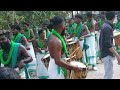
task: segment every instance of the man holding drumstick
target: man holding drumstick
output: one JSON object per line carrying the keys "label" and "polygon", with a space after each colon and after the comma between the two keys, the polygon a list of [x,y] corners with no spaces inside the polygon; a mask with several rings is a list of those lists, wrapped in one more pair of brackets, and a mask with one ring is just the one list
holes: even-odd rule
{"label": "man holding drumstick", "polygon": [[47,43],[51,58],[49,64],[48,71],[50,80],[51,79],[65,79],[66,75],[66,69],[70,70],[79,71],[80,71],[80,68],[73,66],[72,66],[68,64],[63,61],[62,60],[61,58],[64,52],[65,53],[67,58],[67,53],[68,53],[67,51],[66,44],[62,36],[61,35],[61,34],[64,30],[65,26],[64,23],[65,23],[63,18],[59,16],[55,16],[52,21],[51,23],[53,27],[52,33],[48,38],[48,39]]}

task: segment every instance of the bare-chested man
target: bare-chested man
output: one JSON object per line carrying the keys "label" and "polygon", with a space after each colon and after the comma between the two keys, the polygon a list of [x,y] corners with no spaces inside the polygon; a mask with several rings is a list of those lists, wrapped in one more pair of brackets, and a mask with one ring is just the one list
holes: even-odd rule
{"label": "bare-chested man", "polygon": [[43,79],[47,79],[48,77],[48,73],[47,69],[42,61],[42,57],[46,56],[44,55],[49,55],[47,54],[48,50],[46,42],[46,37],[45,39],[46,35],[45,30],[44,29],[40,29],[38,32],[39,37],[38,38],[35,42],[35,50],[36,54],[37,66],[37,74],[38,78]]}
{"label": "bare-chested man", "polygon": [[26,37],[30,47],[30,50],[28,50],[29,54],[32,56],[33,60],[30,64],[29,62],[29,67],[28,68],[29,70],[32,74],[31,74],[32,76],[34,72],[35,74],[36,72],[36,59],[34,50],[35,46],[34,47],[35,40],[35,36],[33,30],[29,28],[29,24],[28,23],[24,23],[23,25],[24,35]]}
{"label": "bare-chested man", "polygon": [[87,25],[88,29],[90,32],[91,36],[87,38],[86,39],[86,43],[89,47],[86,52],[87,52],[87,58],[88,64],[92,66],[93,70],[97,70],[96,63],[96,55],[95,42],[95,24],[94,20],[92,16],[92,14],[93,13],[89,12],[85,15],[87,16],[87,20],[85,24]]}
{"label": "bare-chested man", "polygon": [[21,69],[26,66],[24,65],[28,63],[29,63],[33,60],[31,56],[30,57],[28,53],[27,52],[27,51],[24,46],[18,43],[14,43],[14,42],[10,40],[10,37],[6,37],[9,35],[6,36],[6,33],[3,33],[3,31],[0,31],[0,45],[2,49],[0,52],[0,64],[1,62],[3,67],[3,64],[6,68],[7,67],[14,69],[17,68]]}
{"label": "bare-chested man", "polygon": [[23,26],[24,32],[24,34],[28,41],[29,42],[34,42],[35,38],[33,30],[29,28],[29,24],[27,23],[22,24],[25,26]]}
{"label": "bare-chested man", "polygon": [[17,43],[22,43],[22,45],[26,46],[26,49],[29,50],[30,49],[29,44],[27,41],[26,37],[20,33],[21,31],[21,30],[20,26],[16,24],[17,25],[12,25],[11,30],[12,28],[12,32],[14,36],[12,40]]}
{"label": "bare-chested man", "polygon": [[[86,39],[85,38],[90,36],[90,32],[87,27],[86,25],[82,24],[82,19],[83,19],[81,15],[80,14],[76,14],[78,15],[75,15],[75,22],[77,25],[75,30],[76,34],[76,36],[79,40],[80,38],[80,45],[82,49],[84,49],[83,52],[83,58],[84,56],[83,61],[84,63],[88,63],[86,61],[86,57],[85,53],[87,52],[85,52],[87,49],[86,45],[85,47],[86,43]],[[83,47],[84,47],[84,48],[83,48]]]}
{"label": "bare-chested man", "polygon": [[50,37],[49,36],[48,41],[47,43],[51,58],[49,64],[48,71],[50,80],[51,79],[65,79],[66,75],[65,73],[67,68],[69,70],[79,71],[80,69],[80,68],[73,66],[72,66],[68,64],[63,61],[62,61],[61,57],[62,57],[64,53],[67,54],[67,51],[66,44],[62,36],[61,37],[61,32],[63,31],[65,27],[65,23],[63,18],[59,16],[55,16],[52,21],[51,24],[52,22],[53,28],[52,33]]}

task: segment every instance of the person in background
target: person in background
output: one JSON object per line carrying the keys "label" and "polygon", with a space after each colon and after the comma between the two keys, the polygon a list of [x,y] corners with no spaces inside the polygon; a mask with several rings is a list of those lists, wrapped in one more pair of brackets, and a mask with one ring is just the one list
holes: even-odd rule
{"label": "person in background", "polygon": [[103,61],[104,65],[104,70],[105,72],[104,79],[112,79],[113,75],[113,61],[115,58],[115,56],[117,60],[120,65],[120,58],[119,54],[115,51],[113,44],[113,26],[114,28],[113,22],[115,18],[115,13],[112,11],[107,11],[105,15],[107,20],[106,21],[103,25],[100,32],[99,46],[100,46],[101,57]]}
{"label": "person in background", "polygon": [[63,60],[65,59],[62,57],[67,57],[68,59],[68,54],[67,56],[68,52],[67,49],[66,44],[62,36],[61,37],[61,32],[62,34],[63,30],[65,30],[65,23],[63,18],[59,16],[55,16],[52,21],[51,23],[53,26],[52,34],[51,34],[47,40],[47,43],[50,54],[50,58],[51,56],[48,69],[49,79],[65,79],[66,77],[66,69],[71,70],[78,71],[81,69],[79,68],[74,66],[70,66],[72,65],[65,63]]}
{"label": "person in background", "polygon": [[87,16],[87,20],[85,24],[88,28],[89,32],[90,30],[91,37],[90,35],[87,39],[86,37],[86,43],[89,47],[86,51],[87,57],[88,65],[91,65],[93,70],[97,70],[96,63],[96,54],[95,41],[95,23],[91,12],[89,12],[85,15]]}
{"label": "person in background", "polygon": [[19,73],[12,69],[7,67],[0,67],[0,79],[21,79],[21,75],[20,77]]}

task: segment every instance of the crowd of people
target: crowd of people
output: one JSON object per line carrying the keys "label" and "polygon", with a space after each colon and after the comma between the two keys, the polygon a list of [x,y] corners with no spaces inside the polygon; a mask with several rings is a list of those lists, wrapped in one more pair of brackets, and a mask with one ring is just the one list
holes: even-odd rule
{"label": "crowd of people", "polygon": [[[68,63],[66,63],[64,59],[67,58],[67,62],[71,60],[68,49],[67,44],[67,39],[71,38],[75,40],[79,41],[80,48],[82,49],[83,57],[77,61],[86,64],[90,68],[93,70],[97,71],[97,62],[101,60],[104,64],[104,68],[105,72],[104,79],[112,79],[113,75],[113,59],[117,59],[119,65],[120,63],[120,55],[119,57],[120,50],[120,46],[115,46],[114,44],[113,31],[116,30],[120,31],[120,15],[117,16],[118,22],[114,24],[115,14],[113,11],[107,11],[107,12],[99,16],[98,20],[94,20],[94,15],[90,12],[86,13],[86,17],[87,21],[84,22],[83,19],[82,15],[78,14],[71,18],[67,19],[61,16],[56,16],[52,18],[49,22],[50,23],[43,23],[37,33],[34,32],[33,29],[29,28],[29,23],[25,22],[24,22],[22,26],[18,24],[16,24],[12,25],[10,30],[0,30],[0,79],[31,79],[31,77],[35,74],[38,79],[66,79],[66,70],[72,70],[76,72],[81,70],[81,68],[72,65]],[[48,54],[49,58],[48,63],[48,67],[46,67],[44,62],[43,61],[43,57]]]}

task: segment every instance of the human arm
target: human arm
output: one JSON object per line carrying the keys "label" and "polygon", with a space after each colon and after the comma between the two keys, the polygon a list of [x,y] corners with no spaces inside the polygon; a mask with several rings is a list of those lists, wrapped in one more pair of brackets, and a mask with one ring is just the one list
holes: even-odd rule
{"label": "human arm", "polygon": [[75,67],[68,64],[61,60],[61,54],[62,46],[60,41],[58,40],[60,39],[56,39],[54,38],[48,42],[48,46],[51,57],[54,58],[55,62],[55,64],[61,67],[63,67],[69,70],[74,70],[76,71],[81,70],[77,67]]}
{"label": "human arm", "polygon": [[30,31],[31,35],[31,39],[28,40],[28,42],[33,42],[35,40],[35,36],[33,30],[31,29]]}
{"label": "human arm", "polygon": [[20,53],[19,59],[21,57],[25,57],[21,60],[19,60],[18,67],[20,69],[22,69],[25,65],[26,64],[32,62],[33,58],[29,55],[26,49],[23,45],[20,45],[19,50],[19,55]]}
{"label": "human arm", "polygon": [[28,42],[25,36],[23,36],[21,41],[22,43],[22,45],[26,45],[26,49],[29,50],[30,50],[30,47]]}

